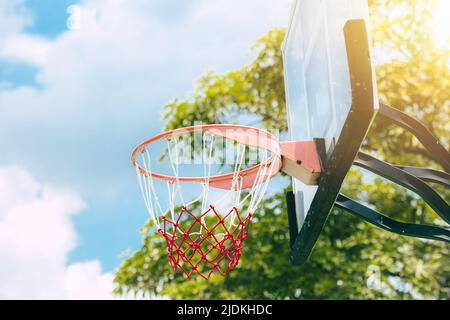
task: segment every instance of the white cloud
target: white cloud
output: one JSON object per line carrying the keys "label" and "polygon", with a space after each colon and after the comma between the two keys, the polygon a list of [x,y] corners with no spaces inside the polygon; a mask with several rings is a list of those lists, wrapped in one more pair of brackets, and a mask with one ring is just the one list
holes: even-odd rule
{"label": "white cloud", "polygon": [[57,190],[38,183],[30,174],[19,166],[0,167],[0,192],[1,196],[0,209],[0,255],[2,259],[0,266],[0,299],[112,299],[113,275],[109,273],[102,273],[100,263],[96,261],[74,264],[66,267],[67,254],[76,246],[76,234],[71,220],[72,216],[82,211],[85,207],[83,201],[75,194],[61,190]]}
{"label": "white cloud", "polygon": [[113,290],[113,279],[114,277],[112,273],[102,273],[102,269],[100,263],[97,261],[91,261],[89,262],[73,264],[66,269],[65,280],[65,288],[68,299],[111,299],[111,293]]}
{"label": "white cloud", "polygon": [[38,66],[42,65],[46,62],[47,56],[47,52],[49,48],[49,42],[45,40],[38,37],[25,35],[21,34],[11,35],[7,36],[2,39],[0,50],[0,58],[2,57],[10,61],[34,65]]}

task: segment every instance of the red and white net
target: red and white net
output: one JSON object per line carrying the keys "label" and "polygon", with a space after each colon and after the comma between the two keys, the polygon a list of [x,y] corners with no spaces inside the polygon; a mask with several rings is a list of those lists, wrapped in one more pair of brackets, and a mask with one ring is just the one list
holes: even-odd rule
{"label": "red and white net", "polygon": [[[244,242],[247,238],[252,217],[266,192],[270,178],[278,171],[280,153],[250,147],[244,143],[233,141],[227,144],[222,143],[227,139],[206,131],[202,133],[202,146],[192,153],[200,154],[201,161],[186,164],[186,158],[191,162],[193,157],[186,157],[186,150],[191,146],[191,139],[187,144],[182,134],[165,137],[164,155],[168,170],[173,179],[159,179],[151,176],[153,167],[160,157],[162,151],[156,152],[145,145],[140,151],[140,159],[135,159],[140,163],[136,168],[140,187],[148,213],[157,231],[167,241],[169,261],[174,271],[182,271],[189,279],[194,273],[208,280],[214,273],[224,276],[238,265]],[[227,167],[223,159],[231,156],[232,168],[227,168],[232,172],[227,190],[217,188],[217,182],[213,183],[210,178],[217,175],[218,171]],[[245,182],[242,173],[256,159],[261,164],[252,178],[251,184]],[[180,181],[180,177],[191,176],[193,171],[204,178],[194,182]],[[225,146],[225,154],[217,157],[219,146]],[[252,152],[257,152],[250,161]],[[248,187],[245,191],[242,187]]]}

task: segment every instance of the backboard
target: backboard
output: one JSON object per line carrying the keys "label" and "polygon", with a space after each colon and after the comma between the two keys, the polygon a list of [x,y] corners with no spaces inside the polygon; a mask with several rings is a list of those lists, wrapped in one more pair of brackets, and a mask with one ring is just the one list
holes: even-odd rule
{"label": "backboard", "polygon": [[319,186],[307,186],[293,178],[293,194],[288,194],[287,199],[290,216],[292,259],[294,263],[305,263],[318,237],[339,193],[340,188],[366,135],[375,114],[378,105],[375,79],[371,57],[370,38],[368,27],[368,0],[296,0],[293,4],[292,13],[283,49],[288,117],[290,139],[294,141],[315,140],[322,161],[323,173]]}

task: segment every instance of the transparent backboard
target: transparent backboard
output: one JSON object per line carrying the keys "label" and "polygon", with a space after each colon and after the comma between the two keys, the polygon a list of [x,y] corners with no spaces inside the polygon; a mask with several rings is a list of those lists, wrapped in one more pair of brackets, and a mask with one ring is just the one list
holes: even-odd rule
{"label": "transparent backboard", "polygon": [[[357,19],[363,19],[368,20],[368,5],[367,0],[298,0],[293,3],[292,13],[284,45],[284,58],[288,122],[290,137],[293,141],[319,139],[324,139],[327,154],[330,155],[341,133],[352,103],[352,96],[349,70],[344,33],[344,26],[348,20]],[[317,187],[305,185],[294,179],[293,184],[298,230],[301,230],[312,201],[317,191]]]}

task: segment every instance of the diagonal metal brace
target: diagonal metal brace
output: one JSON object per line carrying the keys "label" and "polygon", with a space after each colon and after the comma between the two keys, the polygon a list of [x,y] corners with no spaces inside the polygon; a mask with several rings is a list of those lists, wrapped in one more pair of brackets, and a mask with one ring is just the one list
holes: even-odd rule
{"label": "diagonal metal brace", "polygon": [[[425,182],[436,183],[450,188],[450,154],[441,143],[422,123],[402,112],[384,104],[380,104],[379,115],[409,131],[421,142],[433,159],[443,166],[445,172],[424,168],[394,166],[360,151],[354,160],[354,165],[361,167],[402,186],[414,192],[423,198],[443,220],[450,224],[450,206]],[[384,230],[405,236],[442,241],[450,243],[450,229],[433,226],[399,222],[345,196],[340,193],[334,205],[351,213]]]}
{"label": "diagonal metal brace", "polygon": [[386,216],[341,194],[340,194],[337,199],[335,206],[355,215],[376,226],[390,232],[404,236],[441,241],[450,243],[450,230],[447,228],[442,228],[434,226],[406,223],[400,222]]}
{"label": "diagonal metal brace", "polygon": [[428,152],[432,158],[440,164],[441,164],[445,172],[450,173],[450,154],[442,144],[421,122],[406,114],[385,104],[380,104],[379,115],[410,132],[418,139]]}
{"label": "diagonal metal brace", "polygon": [[395,166],[398,168],[408,173],[417,177],[423,181],[426,182],[439,184],[446,187],[450,188],[450,174],[443,172],[431,169],[425,168],[411,167]]}
{"label": "diagonal metal brace", "polygon": [[[439,216],[449,224],[450,224],[450,207],[445,200],[441,198],[437,192],[432,189],[429,185],[417,177],[403,170],[373,157],[363,152],[359,152],[354,162],[355,165],[361,167],[404,187],[422,197]],[[447,179],[446,184],[450,183]]]}

